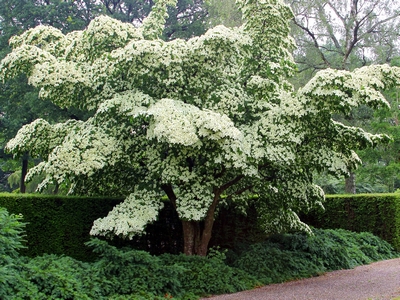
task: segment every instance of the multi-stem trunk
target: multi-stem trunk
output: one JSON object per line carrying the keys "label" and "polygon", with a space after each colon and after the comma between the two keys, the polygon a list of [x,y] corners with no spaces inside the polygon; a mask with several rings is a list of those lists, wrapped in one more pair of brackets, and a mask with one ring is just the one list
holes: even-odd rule
{"label": "multi-stem trunk", "polygon": [[[220,199],[221,191],[222,190],[216,189],[214,191],[214,198],[212,203],[209,208],[205,217],[203,221],[198,221],[182,220],[182,224],[183,232],[184,243],[183,252],[187,255],[195,255],[206,256],[208,249],[208,245],[210,241],[212,234],[212,230],[214,222],[215,211]],[[171,185],[165,184],[163,188],[172,204],[176,208],[176,196]]]}
{"label": "multi-stem trunk", "polygon": [[[182,220],[184,243],[183,252],[187,255],[194,255],[205,256],[208,250],[208,246],[211,239],[214,222],[215,212],[220,200],[221,194],[225,192],[229,188],[241,181],[244,176],[242,175],[238,175],[220,187],[214,187],[213,192],[214,197],[205,217],[202,221]],[[175,209],[177,209],[176,202],[177,198],[171,184],[164,184],[162,187]],[[234,194],[240,194],[252,187],[250,185],[235,192]]]}
{"label": "multi-stem trunk", "polygon": [[210,207],[204,220],[200,222],[198,221],[182,221],[183,232],[184,240],[184,247],[183,252],[187,255],[194,255],[205,256],[207,255],[208,247],[212,234],[212,230],[214,222],[215,210],[219,201],[220,193],[216,193],[212,204]]}

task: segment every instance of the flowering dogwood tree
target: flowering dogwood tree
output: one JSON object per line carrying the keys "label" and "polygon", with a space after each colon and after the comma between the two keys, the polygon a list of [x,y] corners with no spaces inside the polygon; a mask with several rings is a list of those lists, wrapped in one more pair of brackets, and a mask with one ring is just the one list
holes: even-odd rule
{"label": "flowering dogwood tree", "polygon": [[30,84],[41,88],[40,95],[62,107],[74,106],[96,112],[87,122],[71,120],[65,123],[52,125],[41,118],[23,127],[6,147],[16,155],[27,151],[42,158],[43,162],[30,170],[28,178],[39,172],[47,175],[40,188],[50,183],[69,183],[72,194],[115,193],[127,195],[125,201],[118,205],[105,217],[94,221],[90,234],[108,236],[117,235],[129,238],[142,232],[148,223],[154,221],[163,205],[162,196],[167,196],[183,223],[184,253],[206,255],[215,215],[221,202],[229,202],[245,208],[250,196],[255,195],[260,220],[267,232],[310,229],[298,218],[297,213],[321,204],[324,197],[322,190],[313,184],[313,173],[324,171],[339,176],[345,175],[361,162],[353,150],[388,140],[387,136],[370,134],[359,128],[347,127],[331,119],[333,113],[346,112],[363,103],[374,107],[387,104],[379,90],[396,84],[400,76],[399,69],[386,66],[370,66],[350,72],[327,69],[317,74],[306,86],[295,93],[287,80],[295,68],[291,55],[295,45],[289,35],[288,20],[292,18],[291,10],[280,0],[238,0],[244,19],[244,25],[239,28],[214,27],[201,37],[167,42],[160,39],[168,5],[174,5],[175,1],[159,0],[150,15],[139,28],[105,17],[99,17],[92,21],[86,30],[64,35],[56,28],[39,26],[11,39],[12,52],[1,62],[1,76],[6,79],[21,72],[27,74]]}

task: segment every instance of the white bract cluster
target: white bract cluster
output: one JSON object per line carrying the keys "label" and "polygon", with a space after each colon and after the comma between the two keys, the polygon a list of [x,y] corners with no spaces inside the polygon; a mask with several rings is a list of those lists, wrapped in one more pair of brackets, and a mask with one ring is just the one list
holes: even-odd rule
{"label": "white bract cluster", "polygon": [[121,203],[115,206],[106,217],[98,219],[95,221],[89,234],[108,236],[112,238],[114,235],[131,238],[135,235],[139,235],[144,231],[145,227],[148,223],[156,220],[158,215],[159,210],[163,207],[160,194],[153,191],[144,190],[137,189],[135,193],[131,194]]}
{"label": "white bract cluster", "polygon": [[358,128],[345,126],[332,120],[333,113],[346,113],[363,103],[373,107],[388,105],[379,90],[395,85],[400,79],[400,69],[386,66],[364,67],[353,72],[329,70],[321,71],[304,87],[295,93],[287,80],[295,68],[291,53],[295,46],[289,35],[288,21],[292,18],[291,10],[280,0],[238,0],[244,19],[244,25],[239,28],[215,27],[200,37],[184,40],[164,41],[159,38],[166,15],[166,7],[176,1],[159,0],[150,15],[139,29],[104,16],[92,21],[86,30],[65,35],[51,27],[40,26],[12,39],[11,44],[14,49],[0,64],[1,77],[8,78],[22,72],[27,75],[31,84],[40,88],[40,96],[62,107],[72,106],[95,111],[94,117],[85,122],[70,122],[52,125],[41,119],[23,127],[6,148],[17,156],[27,151],[42,158],[43,162],[31,170],[30,174],[46,173],[42,187],[51,182],[68,182],[75,193],[117,193],[128,196],[126,200],[112,210],[108,216],[95,222],[91,233],[97,235],[121,235],[129,238],[143,231],[146,224],[155,220],[161,207],[160,196],[167,195],[182,220],[199,222],[206,217],[211,208],[223,200],[245,206],[253,194],[258,196],[256,204],[267,231],[282,231],[286,229],[309,229],[297,217],[298,212],[320,204],[325,195],[312,182],[313,173],[325,171],[336,176],[344,176],[361,162],[353,150],[370,146],[387,139],[385,135],[372,135]]}

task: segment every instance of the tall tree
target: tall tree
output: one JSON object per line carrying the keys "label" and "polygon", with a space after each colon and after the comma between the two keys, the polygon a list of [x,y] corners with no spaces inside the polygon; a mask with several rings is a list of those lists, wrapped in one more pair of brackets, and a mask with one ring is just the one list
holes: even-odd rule
{"label": "tall tree", "polygon": [[41,118],[23,127],[7,147],[16,154],[28,151],[43,158],[43,162],[30,170],[28,177],[43,172],[47,175],[42,187],[51,182],[71,183],[71,193],[126,194],[126,200],[114,208],[107,217],[96,220],[90,233],[94,235],[118,235],[130,238],[142,232],[146,224],[156,219],[159,210],[163,205],[162,197],[166,195],[182,221],[185,254],[206,255],[215,215],[223,201],[245,208],[252,196],[257,195],[255,202],[261,222],[268,233],[289,230],[310,230],[297,216],[298,212],[320,205],[324,197],[322,190],[313,184],[313,173],[326,171],[340,177],[361,161],[352,149],[363,148],[387,139],[384,135],[373,135],[355,127],[348,127],[332,120],[332,114],[339,112],[345,113],[362,104],[374,107],[388,104],[378,89],[393,86],[400,78],[400,69],[383,66],[366,67],[353,72],[328,70],[317,74],[306,86],[295,93],[286,78],[292,74],[295,67],[291,54],[294,44],[289,35],[289,20],[293,17],[290,8],[280,1],[239,0],[245,22],[243,27],[230,29],[220,25],[210,30],[205,35],[184,41],[180,39],[167,42],[160,39],[168,5],[175,1],[159,0],[140,28],[105,17],[95,18],[86,30],[63,35],[58,29],[40,26],[12,39],[13,52],[0,63],[1,76],[6,78],[25,72],[31,84],[41,88],[40,95],[63,107],[72,106],[96,110],[95,115],[85,122],[73,120],[52,125]]}
{"label": "tall tree", "polygon": [[[10,50],[8,43],[9,37],[39,25],[49,25],[59,29],[64,33],[85,28],[94,17],[100,14],[106,14],[123,21],[139,25],[149,13],[155,1],[133,0],[115,0],[111,1],[81,0],[70,1],[56,0],[45,1],[19,0],[0,0],[0,13],[1,27],[0,42],[0,58],[4,57]],[[0,86],[0,110],[2,114],[0,121],[1,134],[0,157],[0,164],[4,170],[9,170],[9,161],[11,157],[2,150],[6,142],[15,135],[22,125],[27,124],[40,117],[44,117],[50,121],[61,121],[71,116],[78,118],[86,118],[75,110],[67,109],[61,110],[48,101],[39,100],[37,96],[38,91],[26,84],[26,77],[21,76],[6,82]],[[170,8],[170,16],[167,21],[167,25],[164,31],[164,38],[168,39],[177,38],[188,38],[205,32],[205,19],[207,11],[202,0],[179,0],[177,7]],[[27,171],[27,165],[28,154],[23,154],[22,159],[21,187],[20,191],[24,191],[24,177]],[[9,173],[4,173],[2,180],[6,182],[5,178]]]}

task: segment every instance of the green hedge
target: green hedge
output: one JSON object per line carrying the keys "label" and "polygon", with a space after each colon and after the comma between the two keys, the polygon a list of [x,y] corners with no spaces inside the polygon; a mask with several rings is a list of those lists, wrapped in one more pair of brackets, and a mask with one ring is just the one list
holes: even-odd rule
{"label": "green hedge", "polygon": [[341,228],[357,232],[370,232],[387,241],[394,246],[396,250],[400,251],[400,194],[368,194],[346,195],[329,195],[324,203],[325,211],[319,210],[314,210],[306,215],[301,216],[301,219],[308,224],[318,228],[332,229]]}
{"label": "green hedge", "polygon": [[90,259],[93,255],[91,250],[83,245],[89,240],[89,232],[94,220],[100,217],[106,216],[109,210],[123,199],[116,198],[112,199],[77,197],[69,197],[53,195],[21,194],[16,194],[0,193],[0,207],[4,207],[11,213],[23,215],[23,221],[28,223],[26,227],[26,244],[27,248],[20,251],[21,254],[33,257],[45,253],[71,256],[77,259]]}
{"label": "green hedge", "polygon": [[[121,198],[68,197],[55,195],[17,194],[0,193],[0,207],[5,207],[10,213],[23,215],[23,221],[28,223],[26,227],[26,244],[27,248],[20,251],[22,255],[33,257],[46,253],[59,255],[63,254],[84,261],[90,261],[95,258],[94,253],[83,244],[91,239],[89,232],[94,220],[105,216],[117,204],[121,202]],[[132,240],[124,240],[117,237],[112,240],[111,244],[120,248],[126,246],[141,250],[145,250],[153,254],[171,253],[176,254],[181,252],[183,248],[182,230],[181,223],[171,205],[166,201],[164,209],[160,212],[158,221],[147,226],[145,234]],[[254,208],[250,208],[246,216],[229,208],[222,208],[215,223],[210,246],[218,246],[231,249],[243,244],[257,242],[265,239],[265,235],[258,229],[256,212]]]}
{"label": "green hedge", "polygon": [[[26,227],[26,244],[27,248],[20,251],[22,255],[33,257],[46,253],[48,254],[67,255],[79,260],[88,261],[94,260],[96,256],[89,248],[83,245],[92,238],[89,234],[94,220],[106,216],[111,209],[123,200],[122,198],[86,197],[76,197],[52,195],[24,194],[16,194],[0,193],[0,207],[6,208],[10,213],[23,215],[23,221],[28,223]],[[160,212],[159,221],[147,226],[146,233],[131,240],[126,240],[116,237],[109,243],[120,248],[127,246],[140,250],[146,250],[152,254],[173,253],[180,253],[183,246],[181,224],[174,210],[166,203],[165,208]]]}
{"label": "green hedge", "polygon": [[[0,207],[4,207],[11,213],[17,214],[21,213],[24,217],[24,222],[28,222],[26,229],[26,244],[27,248],[21,251],[22,255],[33,257],[46,253],[51,254],[66,255],[80,260],[89,261],[95,258],[93,252],[83,245],[90,239],[89,231],[94,220],[105,216],[117,204],[121,202],[122,198],[69,197],[53,195],[40,195],[14,194],[0,193]],[[358,232],[370,232],[391,243],[396,250],[400,250],[400,194],[367,194],[363,195],[342,195],[328,196],[325,205],[326,211],[316,210],[300,217],[303,221],[317,228],[341,228]],[[175,254],[180,252],[182,248],[182,231],[181,224],[171,206],[166,203],[165,207],[160,213],[159,220],[147,227],[145,234],[130,241],[114,238],[111,244],[119,247],[128,246],[154,254],[171,253]],[[214,225],[213,236],[209,246],[219,246],[232,249],[244,244],[262,241],[266,237],[257,226],[257,212],[251,208],[245,216],[229,208],[221,209]]]}

